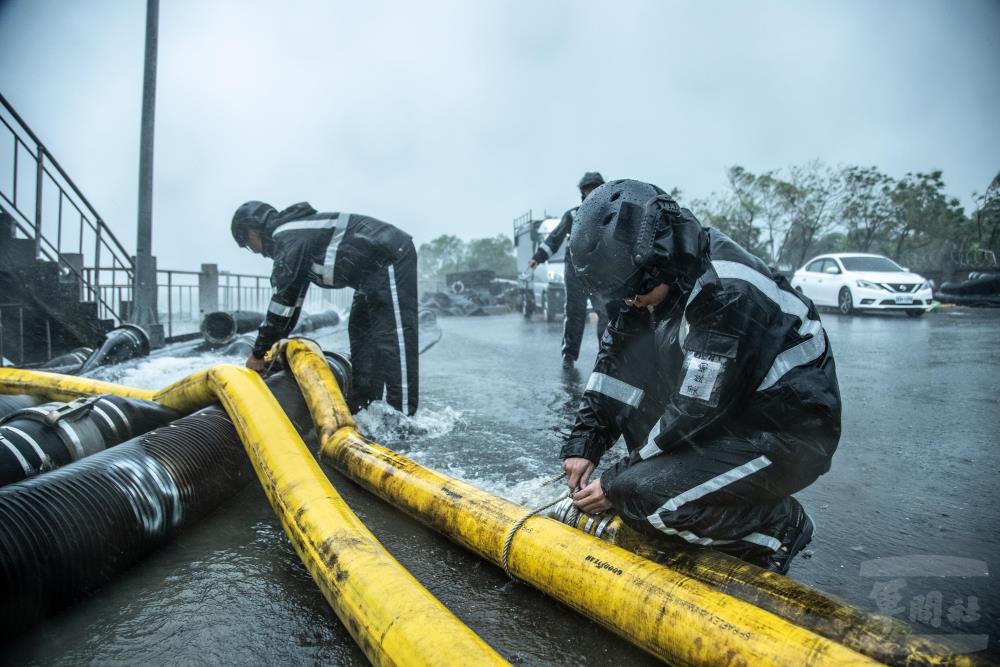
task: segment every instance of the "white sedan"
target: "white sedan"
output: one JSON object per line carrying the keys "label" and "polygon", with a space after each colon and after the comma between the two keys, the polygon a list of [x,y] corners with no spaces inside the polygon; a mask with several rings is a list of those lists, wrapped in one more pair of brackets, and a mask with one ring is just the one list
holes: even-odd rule
{"label": "white sedan", "polygon": [[840,313],[847,315],[856,310],[900,310],[912,317],[921,317],[932,303],[932,287],[929,281],[881,255],[848,253],[836,253],[814,257],[794,274],[790,284],[808,297],[818,306],[836,307]]}

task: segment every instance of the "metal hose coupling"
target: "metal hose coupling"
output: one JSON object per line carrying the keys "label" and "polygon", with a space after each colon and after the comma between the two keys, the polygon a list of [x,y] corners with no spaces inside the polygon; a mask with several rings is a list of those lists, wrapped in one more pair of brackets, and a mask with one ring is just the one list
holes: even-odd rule
{"label": "metal hose coupling", "polygon": [[597,515],[593,515],[582,512],[574,506],[571,498],[567,497],[556,504],[546,512],[546,516],[553,519],[579,529],[600,539],[604,539],[613,542],[620,522],[611,525],[617,515],[612,512]]}

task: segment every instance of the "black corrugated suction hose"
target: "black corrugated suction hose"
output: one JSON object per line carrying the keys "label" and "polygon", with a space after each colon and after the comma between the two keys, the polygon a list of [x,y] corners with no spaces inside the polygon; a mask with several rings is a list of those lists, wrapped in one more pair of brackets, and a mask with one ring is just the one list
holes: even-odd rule
{"label": "black corrugated suction hose", "polygon": [[12,413],[24,408],[35,406],[47,401],[43,398],[34,396],[22,395],[0,394],[0,420]]}
{"label": "black corrugated suction hose", "polygon": [[213,345],[223,345],[235,339],[237,335],[251,331],[258,328],[264,318],[264,314],[259,312],[238,310],[229,312],[219,311],[210,313],[205,316],[200,326],[200,330],[206,342]]}
{"label": "black corrugated suction hose", "polygon": [[147,356],[150,351],[150,341],[147,332],[138,325],[125,323],[107,333],[101,345],[88,357],[74,374],[85,374],[101,366],[116,364],[136,357]]}
{"label": "black corrugated suction hose", "polygon": [[[57,470],[0,489],[0,637],[8,638],[47,614],[95,590],[179,530],[209,512],[238,491],[254,474],[232,423],[220,407],[211,407]],[[305,434],[312,426],[310,415],[293,377],[281,372],[266,381],[298,431]]]}
{"label": "black corrugated suction hose", "polygon": [[76,399],[71,402],[51,402],[38,405],[30,404],[0,419],[0,486],[19,481],[62,466],[123,442],[136,435],[162,425],[178,417],[178,413],[152,402],[107,395]]}

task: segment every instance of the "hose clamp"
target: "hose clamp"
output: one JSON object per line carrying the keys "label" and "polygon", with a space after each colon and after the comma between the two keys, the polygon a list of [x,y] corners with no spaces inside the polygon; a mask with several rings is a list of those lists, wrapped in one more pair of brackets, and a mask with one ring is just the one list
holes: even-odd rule
{"label": "hose clamp", "polygon": [[92,396],[90,397],[82,397],[61,405],[45,412],[43,418],[45,423],[50,426],[54,426],[64,419],[76,418],[81,417],[89,413],[93,406],[102,397],[98,396]]}

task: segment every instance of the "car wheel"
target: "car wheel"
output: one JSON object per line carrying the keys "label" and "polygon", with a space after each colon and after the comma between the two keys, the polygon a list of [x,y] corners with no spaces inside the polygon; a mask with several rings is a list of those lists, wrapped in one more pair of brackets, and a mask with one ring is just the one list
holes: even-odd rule
{"label": "car wheel", "polygon": [[906,315],[912,318],[917,318],[922,317],[925,313],[925,309],[911,309],[906,311]]}
{"label": "car wheel", "polygon": [[838,311],[844,315],[849,315],[854,311],[852,295],[849,288],[844,287],[839,291],[838,302]]}
{"label": "car wheel", "polygon": [[525,320],[530,320],[534,312],[534,305],[532,296],[528,290],[525,290],[522,295],[521,306],[521,311]]}

